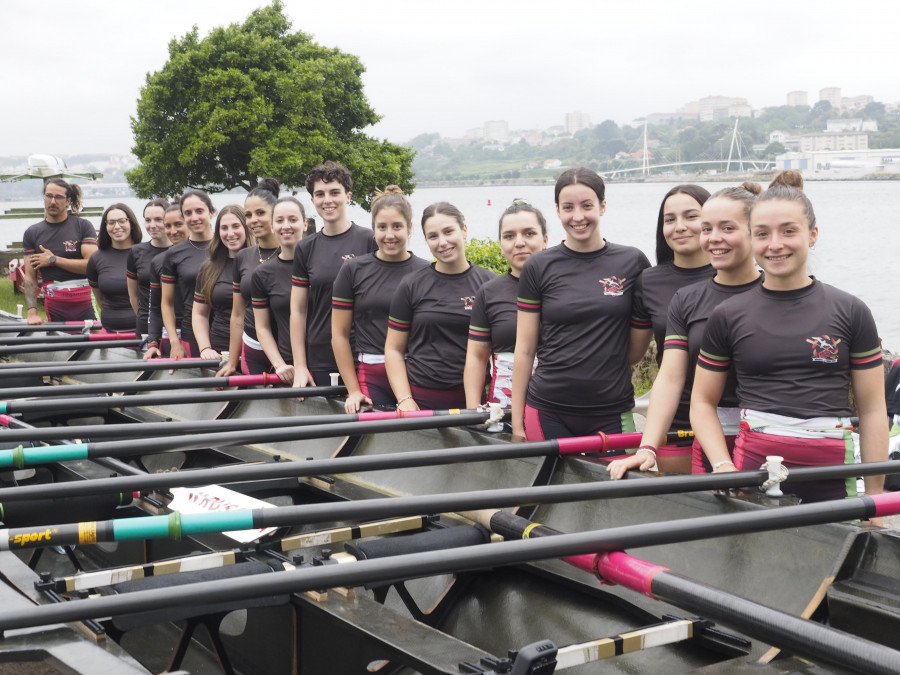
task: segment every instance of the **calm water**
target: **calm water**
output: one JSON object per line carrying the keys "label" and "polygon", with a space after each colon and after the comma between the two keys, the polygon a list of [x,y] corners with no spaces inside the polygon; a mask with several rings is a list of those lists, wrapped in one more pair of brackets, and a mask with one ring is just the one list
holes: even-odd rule
{"label": "calm water", "polygon": [[[865,301],[872,310],[886,347],[900,352],[900,313],[895,292],[894,271],[900,249],[900,181],[860,182],[808,182],[806,190],[815,207],[820,233],[817,245],[811,255],[811,270],[819,279],[856,295]],[[411,198],[415,213],[419,214],[430,203],[443,200],[452,202],[466,214],[470,237],[493,238],[497,236],[497,222],[500,214],[515,197],[524,197],[546,214],[549,226],[551,244],[557,243],[565,236],[555,214],[552,186],[503,186],[466,188],[430,188],[418,190]],[[641,248],[653,261],[655,226],[660,200],[674,183],[611,184],[607,190],[607,211],[601,222],[601,231],[608,240]],[[0,220],[0,245],[7,246],[22,239],[22,234],[31,221]],[[418,228],[410,242],[412,250],[423,257],[431,257]],[[358,224],[367,225],[371,220],[363,209],[353,208],[350,215]],[[2,210],[12,207],[43,206],[40,200],[0,204]],[[214,202],[218,208],[235,201],[237,195],[213,195]],[[124,199],[139,215],[145,200]],[[87,199],[85,204],[105,207],[116,200]],[[310,214],[315,214],[306,192],[298,194]],[[728,183],[702,184],[712,192],[732,184]]]}

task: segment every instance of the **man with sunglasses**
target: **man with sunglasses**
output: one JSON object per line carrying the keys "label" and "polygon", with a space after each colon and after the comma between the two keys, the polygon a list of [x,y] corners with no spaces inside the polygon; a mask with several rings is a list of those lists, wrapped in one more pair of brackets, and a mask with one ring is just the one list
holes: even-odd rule
{"label": "man with sunglasses", "polygon": [[45,219],[29,227],[23,237],[25,264],[24,292],[27,306],[27,319],[29,324],[40,324],[44,322],[37,312],[37,275],[40,270],[44,292],[44,305],[47,316],[52,321],[75,321],[95,318],[90,291],[85,274],[88,259],[97,248],[97,234],[91,222],[77,216],[81,203],[81,191],[79,186],[70,184],[61,179],[54,178],[45,182],[44,195]]}

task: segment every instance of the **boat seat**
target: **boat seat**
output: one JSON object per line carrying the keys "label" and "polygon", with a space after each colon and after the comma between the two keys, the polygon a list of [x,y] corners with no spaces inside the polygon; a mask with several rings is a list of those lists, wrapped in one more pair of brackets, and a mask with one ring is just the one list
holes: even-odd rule
{"label": "boat seat", "polygon": [[[165,622],[173,622],[211,614],[222,614],[239,609],[280,605],[288,604],[289,598],[288,593],[275,596],[255,598],[247,600],[230,601],[202,604],[186,604],[182,606],[174,606],[161,610],[136,614],[129,614],[112,617],[112,625],[118,630],[123,632],[144,626]],[[109,587],[116,593],[124,593],[145,590],[150,590],[200,582],[235,578],[259,574],[274,573],[273,568],[267,564],[259,561],[249,561],[219,568],[148,577],[125,582]]]}

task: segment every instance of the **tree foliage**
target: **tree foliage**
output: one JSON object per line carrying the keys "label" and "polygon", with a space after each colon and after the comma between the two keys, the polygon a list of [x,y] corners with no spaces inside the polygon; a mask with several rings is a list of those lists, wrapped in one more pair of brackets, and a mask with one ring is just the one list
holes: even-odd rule
{"label": "tree foliage", "polygon": [[469,262],[493,271],[498,274],[505,274],[510,268],[508,263],[503,256],[499,242],[495,240],[483,239],[472,239],[467,241],[465,246],[466,258]]}
{"label": "tree foliage", "polygon": [[360,130],[380,120],[364,95],[361,78],[364,68],[358,57],[318,45],[305,32],[293,32],[279,1],[253,12],[244,23],[216,28],[201,40],[196,29],[169,44],[169,59],[161,70],[147,75],[132,125],[135,143],[132,150],[142,163],[126,177],[140,198],[177,193],[194,186],[216,192],[241,187],[252,190],[260,176],[275,176],[288,186],[301,187],[310,168],[330,158],[347,166],[354,176],[354,198],[366,208],[374,188],[396,183],[408,193],[414,188],[411,169],[413,150],[366,136]]}

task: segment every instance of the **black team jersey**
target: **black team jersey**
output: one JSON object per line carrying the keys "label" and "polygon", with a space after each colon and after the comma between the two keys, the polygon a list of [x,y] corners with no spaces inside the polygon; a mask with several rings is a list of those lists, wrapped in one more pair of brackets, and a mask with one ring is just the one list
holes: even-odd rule
{"label": "black team jersey", "polygon": [[290,298],[292,286],[292,273],[293,261],[280,259],[276,257],[257,267],[252,276],[252,307],[261,309],[265,308],[269,310],[270,326],[282,358],[288,365],[293,363],[290,335]]}
{"label": "black team jersey", "polygon": [[244,302],[245,310],[243,331],[252,339],[256,340],[255,322],[252,307],[252,274],[261,264],[272,261],[276,257],[275,253],[278,249],[268,249],[255,246],[238,252],[235,258],[232,291],[236,293],[240,293]]}
{"label": "black team jersey", "polygon": [[620,413],[633,408],[634,396],[627,354],[633,314],[633,294],[640,272],[651,265],[645,255],[636,248],[608,243],[598,251],[584,253],[572,251],[562,243],[526,260],[519,284],[518,307],[520,311],[540,313],[541,317],[537,354],[538,366],[529,384],[526,402],[534,408],[551,412],[588,416]]}
{"label": "black team jersey", "polygon": [[666,329],[669,304],[678,289],[715,276],[716,270],[710,265],[694,268],[678,268],[672,261],[643,270],[640,276],[635,290],[634,307],[634,317],[639,326],[651,329],[657,346],[656,360],[657,365],[661,364]]}
{"label": "black team jersey", "polygon": [[292,282],[295,287],[306,288],[308,292],[306,335],[307,368],[311,371],[337,371],[331,344],[331,311],[334,282],[341,267],[346,260],[373,252],[377,248],[372,231],[351,223],[350,229],[338,235],[330,236],[320,231],[300,241],[293,260]]}
{"label": "black team jersey", "polygon": [[[725,300],[753,289],[761,283],[762,276],[749,283],[735,286],[721,285],[712,279],[694,284],[678,290],[669,305],[668,322],[664,344],[664,350],[674,349],[687,351],[689,355],[689,362],[679,406],[674,421],[679,428],[686,428],[690,426],[689,415],[690,399],[693,385],[696,365],[709,316],[718,305]],[[733,370],[729,370],[727,383],[719,405],[723,407],[737,407],[736,380]]]}
{"label": "black team jersey", "polygon": [[490,343],[492,352],[514,352],[517,327],[517,295],[519,279],[507,273],[487,282],[477,291],[470,321],[468,338],[474,341]]}
{"label": "black team jersey", "polygon": [[810,286],[790,291],[770,291],[761,285],[743,295],[723,301],[711,314],[698,361],[698,367],[721,372],[733,365],[737,378],[737,396],[741,407],[801,418],[828,416],[848,416],[854,414],[848,399],[851,370],[882,367],[881,347],[874,320],[868,307],[856,297],[814,279]]}
{"label": "black team jersey", "polygon": [[135,329],[135,314],[129,300],[125,270],[130,249],[109,249],[95,251],[88,260],[86,275],[92,288],[96,288],[102,293],[101,321],[106,331],[130,331]]}
{"label": "black team jersey", "polygon": [[[163,326],[161,311],[161,277],[166,255],[161,255],[154,258],[151,263],[151,277],[148,316],[148,345],[159,347],[162,338]],[[174,301],[174,308],[176,324],[180,327],[183,313],[182,300],[180,295],[176,291]]]}
{"label": "black team jersey", "polygon": [[182,310],[181,319],[179,323],[181,330],[181,339],[185,341],[194,342],[194,336],[191,323],[193,302],[196,279],[200,269],[209,256],[209,242],[194,242],[188,239],[171,247],[165,255],[160,280],[162,284],[168,284],[176,286],[176,295],[181,298]]}
{"label": "black team jersey", "polygon": [[153,260],[167,251],[169,247],[155,247],[149,242],[142,242],[133,246],[129,251],[129,255],[126,264],[126,276],[136,281],[138,285],[138,312],[136,330],[140,335],[148,335],[149,323],[150,288],[153,277],[151,266]]}
{"label": "black team jersey", "polygon": [[[209,330],[210,346],[218,352],[228,351],[230,342],[230,320],[233,301],[233,275],[234,259],[228,258],[222,271],[213,287],[211,303],[207,303],[201,292],[199,285],[195,287],[193,303],[210,304]],[[202,348],[207,345],[197,345]]]}
{"label": "black team jersey", "polygon": [[496,277],[494,273],[474,264],[460,274],[444,274],[437,271],[432,264],[402,278],[390,306],[389,327],[401,331],[409,331],[406,362],[409,382],[417,386],[440,390],[462,389],[469,323],[476,292],[483,284]]}
{"label": "black team jersey", "polygon": [[332,310],[344,311],[349,310],[353,312],[352,331],[356,352],[382,355],[384,351],[391,301],[400,282],[407,274],[429,266],[428,262],[414,255],[405,261],[391,262],[381,260],[373,253],[354,258],[346,262],[339,271],[333,287]]}
{"label": "black team jersey", "polygon": [[[81,244],[97,245],[97,234],[92,224],[87,220],[70,213],[65,221],[58,223],[49,223],[43,220],[28,227],[23,236],[23,252],[26,257],[41,252],[40,246],[43,246],[57,257],[78,260],[82,259]],[[43,284],[85,279],[85,275],[63,269],[54,264],[40,269]]]}

